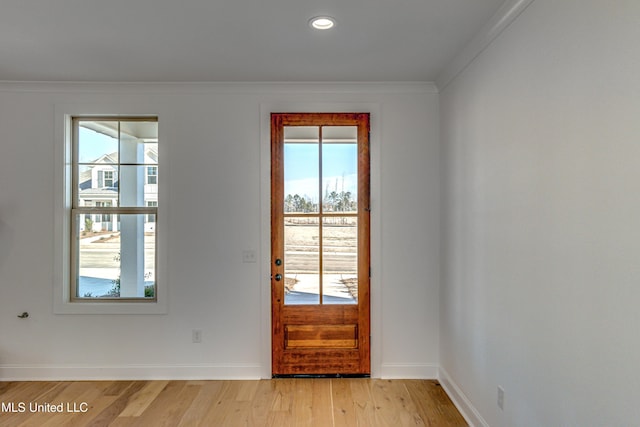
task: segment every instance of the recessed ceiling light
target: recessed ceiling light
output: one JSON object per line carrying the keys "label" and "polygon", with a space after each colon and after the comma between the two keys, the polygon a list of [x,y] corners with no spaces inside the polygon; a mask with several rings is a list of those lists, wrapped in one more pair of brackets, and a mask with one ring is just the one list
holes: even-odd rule
{"label": "recessed ceiling light", "polygon": [[334,18],[327,16],[317,16],[309,20],[309,24],[312,28],[320,30],[327,30],[335,26],[336,23]]}

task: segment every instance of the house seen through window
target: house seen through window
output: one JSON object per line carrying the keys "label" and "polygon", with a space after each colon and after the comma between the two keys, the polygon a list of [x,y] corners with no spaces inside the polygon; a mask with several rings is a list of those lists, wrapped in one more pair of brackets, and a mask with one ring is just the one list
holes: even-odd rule
{"label": "house seen through window", "polygon": [[122,301],[127,300],[156,301],[156,230],[158,199],[158,119],[151,117],[100,117],[76,117],[72,119],[73,129],[72,147],[73,155],[72,173],[71,240],[71,299],[86,301]]}

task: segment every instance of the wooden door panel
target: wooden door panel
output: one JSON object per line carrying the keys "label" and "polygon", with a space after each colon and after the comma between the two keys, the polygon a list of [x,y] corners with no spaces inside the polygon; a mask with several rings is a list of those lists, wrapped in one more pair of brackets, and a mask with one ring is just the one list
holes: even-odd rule
{"label": "wooden door panel", "polygon": [[357,348],[358,341],[357,330],[357,324],[321,325],[323,324],[308,324],[304,325],[285,325],[285,350],[290,349],[298,349],[307,348],[311,349],[318,348],[346,348],[353,349]]}
{"label": "wooden door panel", "polygon": [[[275,373],[274,376],[288,375],[368,375],[368,372],[362,372],[360,358],[357,351],[351,351],[351,353],[338,352],[326,353],[322,352],[302,353],[284,357],[282,361],[283,368],[282,373]],[[318,360],[322,360],[321,369],[319,369]]]}

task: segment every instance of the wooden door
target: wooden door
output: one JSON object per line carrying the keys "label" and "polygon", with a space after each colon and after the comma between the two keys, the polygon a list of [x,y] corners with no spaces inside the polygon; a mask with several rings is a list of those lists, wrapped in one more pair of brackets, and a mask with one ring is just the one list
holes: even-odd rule
{"label": "wooden door", "polygon": [[272,372],[274,376],[299,375],[370,375],[370,296],[369,192],[370,182],[369,157],[369,113],[273,113],[271,133],[271,225],[272,241],[271,256],[272,318]]}

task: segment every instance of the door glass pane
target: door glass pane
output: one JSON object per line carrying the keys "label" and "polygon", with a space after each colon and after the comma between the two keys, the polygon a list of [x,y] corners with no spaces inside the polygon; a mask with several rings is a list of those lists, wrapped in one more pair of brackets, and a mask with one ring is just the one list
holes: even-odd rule
{"label": "door glass pane", "polygon": [[312,218],[289,217],[284,219],[285,250],[284,267],[285,304],[319,304],[320,283],[319,264],[320,266],[319,221],[318,217]]}
{"label": "door glass pane", "polygon": [[324,217],[323,222],[322,236],[323,244],[323,304],[356,304],[358,292],[358,262],[357,253],[358,243],[358,230],[357,217]]}
{"label": "door glass pane", "polygon": [[343,126],[339,127],[322,127],[322,152],[323,212],[357,212],[357,132],[357,126]]}
{"label": "door glass pane", "polygon": [[319,127],[284,127],[284,134],[285,139],[284,150],[284,213],[315,213],[319,211],[318,204],[320,199],[319,194]]}

